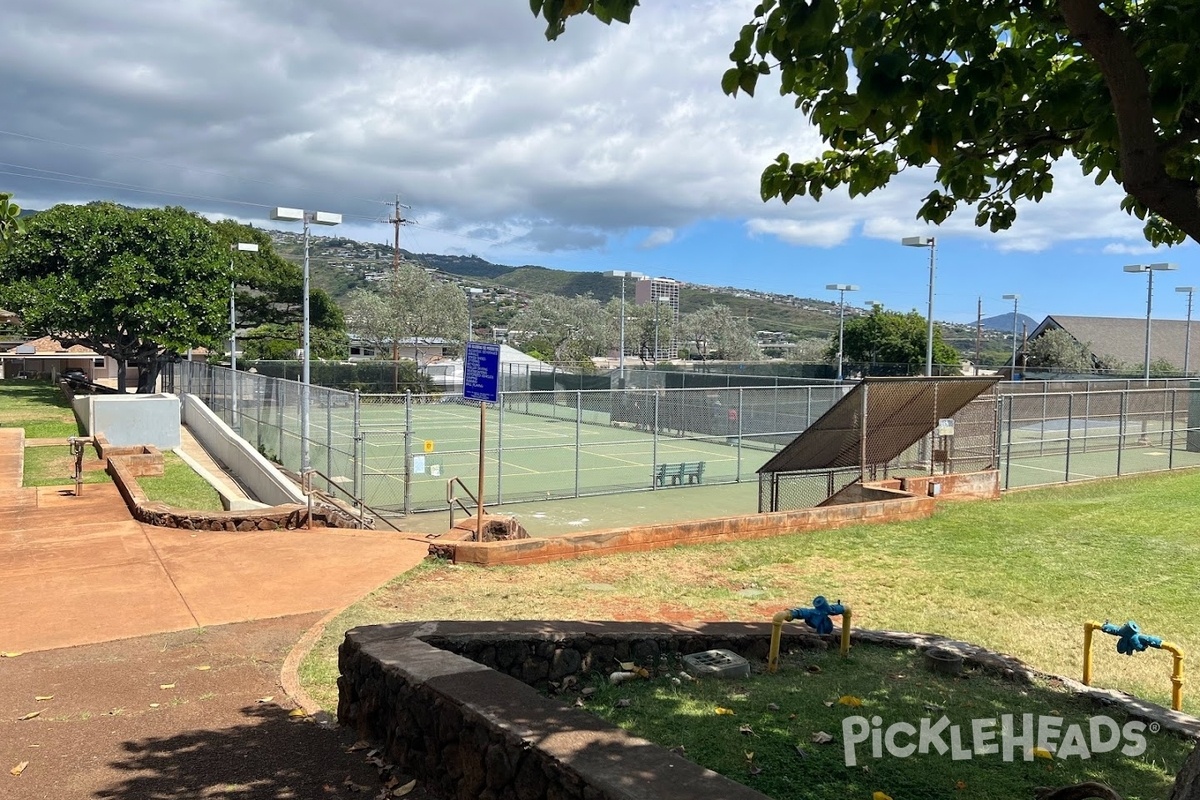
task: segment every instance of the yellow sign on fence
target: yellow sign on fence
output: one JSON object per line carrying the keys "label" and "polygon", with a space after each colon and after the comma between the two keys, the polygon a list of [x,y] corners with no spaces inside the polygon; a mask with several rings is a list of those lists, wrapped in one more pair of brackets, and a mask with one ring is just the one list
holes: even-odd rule
{"label": "yellow sign on fence", "polygon": [[435,442],[432,440],[424,440],[424,453],[430,453],[434,452],[435,446]]}

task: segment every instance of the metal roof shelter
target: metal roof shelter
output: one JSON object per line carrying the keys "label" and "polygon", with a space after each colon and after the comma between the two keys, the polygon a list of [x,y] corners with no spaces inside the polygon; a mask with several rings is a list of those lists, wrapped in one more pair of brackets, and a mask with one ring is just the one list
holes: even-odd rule
{"label": "metal roof shelter", "polygon": [[[996,406],[992,402],[972,403],[999,382],[999,377],[955,377],[881,378],[864,378],[795,439],[760,467],[760,510],[782,510],[819,504],[850,484],[876,474],[876,467],[896,464],[903,454],[938,429],[942,420],[953,421],[942,432],[931,453],[924,445],[915,460],[932,473],[935,462],[950,470],[952,464],[978,469],[995,464]],[[960,426],[956,436],[952,426]]]}

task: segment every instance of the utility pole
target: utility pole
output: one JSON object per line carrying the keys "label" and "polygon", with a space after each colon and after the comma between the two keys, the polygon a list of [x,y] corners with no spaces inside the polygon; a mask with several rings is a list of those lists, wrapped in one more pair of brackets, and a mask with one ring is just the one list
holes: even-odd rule
{"label": "utility pole", "polygon": [[[408,207],[401,205],[398,194],[395,198],[394,211],[393,216],[387,221],[394,226],[393,280],[398,280],[400,258],[400,228],[402,224],[407,224],[409,220],[402,218],[401,209]],[[394,331],[393,338],[392,358],[393,364],[393,393],[398,392],[398,332]]]}
{"label": "utility pole", "polygon": [[977,300],[977,324],[975,350],[975,360],[976,374],[978,374],[978,369],[981,362],[982,326],[982,298],[980,295]]}

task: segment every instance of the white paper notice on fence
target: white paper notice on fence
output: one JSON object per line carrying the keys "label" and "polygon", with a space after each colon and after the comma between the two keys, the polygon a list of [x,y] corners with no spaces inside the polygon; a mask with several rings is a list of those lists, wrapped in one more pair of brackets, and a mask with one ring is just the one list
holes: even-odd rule
{"label": "white paper notice on fence", "polygon": [[430,475],[434,477],[439,477],[441,474],[441,465],[437,464],[430,464]]}
{"label": "white paper notice on fence", "polygon": [[413,456],[412,461],[412,469],[414,474],[425,474],[426,468],[426,458],[423,454],[418,456]]}

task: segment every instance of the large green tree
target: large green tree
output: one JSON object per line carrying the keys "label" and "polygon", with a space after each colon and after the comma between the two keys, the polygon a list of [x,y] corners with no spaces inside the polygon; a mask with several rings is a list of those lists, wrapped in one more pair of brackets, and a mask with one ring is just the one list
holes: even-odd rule
{"label": "large green tree", "polygon": [[681,316],[679,325],[681,337],[694,355],[698,355],[702,359],[717,358],[726,360],[743,361],[761,360],[764,354],[758,344],[754,328],[746,318],[735,315],[728,306],[715,303]]}
{"label": "large green tree", "polygon": [[[926,363],[928,336],[926,318],[915,310],[906,313],[884,310],[882,306],[875,305],[870,314],[845,320],[844,328],[844,355],[847,361],[870,365],[907,365],[910,372]],[[943,341],[940,328],[935,326],[933,355],[936,374],[957,374],[960,364],[960,357],[956,350]],[[838,341],[834,332],[825,355],[829,360],[836,360]]]}
{"label": "large green tree", "polygon": [[354,289],[344,301],[347,329],[363,343],[375,348],[378,358],[417,356],[419,344],[436,338],[458,341],[464,340],[468,324],[468,311],[465,292],[454,284],[436,280],[423,268],[410,262],[401,262],[398,268],[377,285],[377,289]]}
{"label": "large green tree", "polygon": [[[930,166],[939,186],[926,197],[916,216],[937,225],[962,204],[976,209],[975,224],[1000,231],[1014,223],[1018,201],[1037,201],[1052,190],[1055,162],[1071,155],[1098,184],[1114,179],[1127,192],[1123,207],[1145,221],[1145,236],[1154,243],[1179,243],[1187,236],[1200,242],[1200,50],[1193,41],[1200,26],[1200,3],[1165,0],[918,0],[763,0],[736,38],[722,85],[727,94],[753,94],[764,76],[771,76],[814,126],[828,147],[819,157],[794,162],[784,153],[762,173],[763,200],[808,195],[819,199],[824,192],[845,185],[852,197],[884,187],[904,168]],[[604,22],[628,20],[638,0],[531,0],[532,11],[546,18],[548,39],[562,34],[568,17],[589,12]]]}
{"label": "large green tree", "polygon": [[599,301],[590,295],[567,297],[549,294],[539,294],[534,297],[526,307],[517,313],[512,322],[512,330],[520,332],[544,359],[556,362],[589,363],[592,357],[606,354],[616,341],[614,325],[617,319],[609,315]]}
{"label": "large green tree", "polygon": [[1097,364],[1091,350],[1091,343],[1081,343],[1065,330],[1059,329],[1049,329],[1027,344],[1027,367],[1048,371],[1054,371],[1070,373],[1090,373],[1096,370]]}
{"label": "large green tree", "polygon": [[24,226],[20,207],[11,200],[13,194],[0,192],[0,250],[4,247],[5,243],[23,231]]}
{"label": "large green tree", "polygon": [[194,345],[218,347],[227,324],[229,267],[228,252],[208,221],[182,208],[127,209],[107,202],[85,206],[58,205],[29,219],[25,231],[0,256],[0,304],[18,314],[28,335],[50,335],[65,345],[81,344],[118,361],[119,388],[125,389],[125,365],[136,365],[139,373],[138,392],[153,392],[162,357]]}

